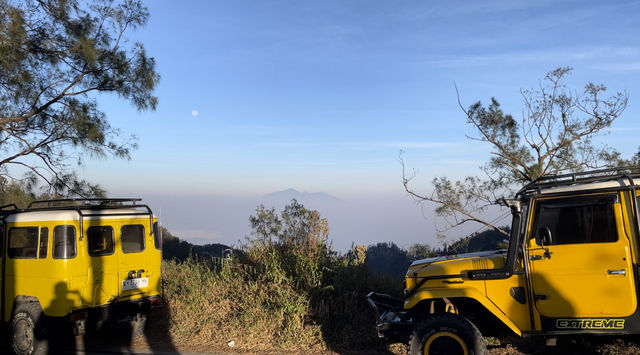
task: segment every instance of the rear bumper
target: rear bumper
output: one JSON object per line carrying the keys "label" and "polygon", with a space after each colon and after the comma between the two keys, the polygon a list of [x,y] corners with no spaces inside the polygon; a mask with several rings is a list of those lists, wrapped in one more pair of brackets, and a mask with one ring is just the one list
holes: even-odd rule
{"label": "rear bumper", "polygon": [[74,324],[77,334],[82,334],[86,325],[92,328],[101,328],[105,323],[114,324],[125,322],[129,322],[146,316],[150,312],[152,308],[160,306],[164,300],[158,295],[128,300],[116,301],[102,306],[86,308],[75,310],[66,318]]}
{"label": "rear bumper", "polygon": [[415,325],[413,320],[411,314],[403,309],[403,305],[404,301],[386,294],[371,292],[366,297],[368,302],[374,310],[376,314],[376,326],[379,337],[400,340],[406,340]]}

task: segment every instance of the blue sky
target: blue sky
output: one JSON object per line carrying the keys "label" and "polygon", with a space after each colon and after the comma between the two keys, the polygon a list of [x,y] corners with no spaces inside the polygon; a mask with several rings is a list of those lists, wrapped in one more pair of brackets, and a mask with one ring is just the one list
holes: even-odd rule
{"label": "blue sky", "polygon": [[461,176],[474,172],[487,159],[489,147],[465,138],[472,132],[456,102],[455,82],[465,106],[495,96],[507,111],[519,117],[522,105],[519,89],[535,87],[546,72],[563,65],[575,68],[567,83],[578,90],[590,81],[606,84],[611,92],[626,90],[630,96],[629,106],[604,140],[628,155],[638,150],[638,117],[640,102],[640,1],[632,1],[356,1],[233,1],[148,1],[151,16],[148,25],[129,36],[144,43],[149,55],[155,57],[162,79],[156,92],[160,103],[156,111],[139,113],[113,96],[99,99],[113,125],[138,136],[139,147],[130,161],[104,160],[90,162],[81,172],[84,177],[100,183],[115,195],[163,194],[180,196],[257,195],[290,188],[306,191],[323,191],[339,197],[403,196],[398,152],[403,149],[409,166],[420,170],[418,187],[426,189],[433,175]]}

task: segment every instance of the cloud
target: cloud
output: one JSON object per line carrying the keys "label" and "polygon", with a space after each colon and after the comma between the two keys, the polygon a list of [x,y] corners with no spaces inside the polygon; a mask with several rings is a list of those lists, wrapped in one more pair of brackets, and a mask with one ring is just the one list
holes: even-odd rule
{"label": "cloud", "polygon": [[522,1],[513,1],[492,0],[473,2],[468,1],[456,2],[447,6],[427,6],[423,11],[413,11],[409,17],[416,20],[433,19],[434,17],[453,18],[471,14],[477,16],[480,14],[502,14],[506,12],[527,10],[530,11],[556,5],[556,2],[552,0]]}
{"label": "cloud", "polygon": [[620,127],[616,128],[610,128],[609,131],[614,132],[631,132],[640,131],[640,128],[638,127]]}
{"label": "cloud", "polygon": [[333,142],[317,141],[291,141],[287,142],[279,141],[274,141],[272,142],[267,142],[261,145],[272,147],[296,148],[305,147],[330,147],[347,147],[364,150],[390,149],[425,149],[448,148],[453,148],[461,146],[461,143],[457,142],[414,141],[337,141]]}
{"label": "cloud", "polygon": [[640,60],[635,60],[637,61],[625,63],[624,62],[612,63],[600,63],[596,65],[590,66],[594,69],[597,69],[606,71],[623,73],[628,72],[640,72]]}
{"label": "cloud", "polygon": [[608,62],[611,64],[595,64],[594,67],[604,70],[619,71],[636,71],[640,70],[640,65],[639,61],[640,53],[640,48],[630,47],[604,47],[599,47],[563,49],[552,50],[518,51],[508,52],[491,55],[458,56],[446,58],[430,60],[426,61],[426,64],[445,67],[461,67],[489,65],[495,65],[495,63],[508,63],[513,64],[525,62],[577,62],[581,61],[598,62]]}
{"label": "cloud", "polygon": [[373,141],[369,142],[355,141],[350,142],[337,142],[336,145],[345,146],[349,146],[364,149],[381,149],[385,148],[402,149],[423,149],[446,148],[451,148],[459,146],[459,143],[451,142],[416,141]]}

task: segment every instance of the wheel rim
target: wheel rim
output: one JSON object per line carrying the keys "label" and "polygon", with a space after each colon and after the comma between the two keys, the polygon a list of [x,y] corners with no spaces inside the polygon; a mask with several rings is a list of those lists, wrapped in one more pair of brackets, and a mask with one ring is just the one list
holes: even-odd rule
{"label": "wheel rim", "polygon": [[464,341],[457,335],[451,332],[438,332],[429,337],[424,347],[424,355],[453,354],[469,355],[468,349]]}
{"label": "wheel rim", "polygon": [[17,353],[22,354],[29,354],[33,350],[34,338],[34,326],[32,321],[27,317],[21,318],[14,324],[13,334],[13,346]]}

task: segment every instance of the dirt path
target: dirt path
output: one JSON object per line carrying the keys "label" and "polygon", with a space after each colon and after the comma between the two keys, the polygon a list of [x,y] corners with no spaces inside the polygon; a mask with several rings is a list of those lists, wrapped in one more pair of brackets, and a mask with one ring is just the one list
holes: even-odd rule
{"label": "dirt path", "polygon": [[[59,348],[54,348],[52,353],[69,354],[143,354],[166,355],[172,354],[193,355],[272,355],[310,354],[304,351],[291,352],[262,350],[256,351],[247,351],[235,348],[215,346],[210,344],[199,344],[191,343],[186,339],[176,342],[169,337],[151,334],[132,340],[128,337],[113,331],[102,331],[89,336],[81,337],[75,337],[75,343]],[[576,354],[608,354],[613,355],[640,354],[640,337],[628,337],[623,339],[610,337],[594,337],[581,339],[560,339],[556,347],[547,347],[542,339],[527,340],[503,346],[489,346],[488,353],[490,355]],[[332,355],[336,354],[345,355],[387,355],[404,354],[404,346],[400,344],[394,344],[387,350],[332,351],[318,352],[309,355]],[[0,344],[0,353],[10,353],[10,347],[6,344]]]}

